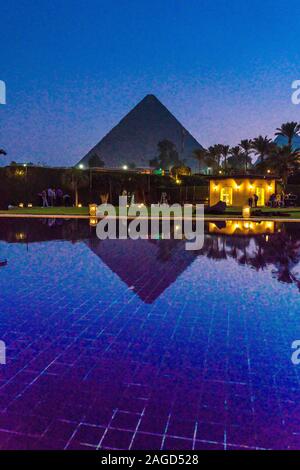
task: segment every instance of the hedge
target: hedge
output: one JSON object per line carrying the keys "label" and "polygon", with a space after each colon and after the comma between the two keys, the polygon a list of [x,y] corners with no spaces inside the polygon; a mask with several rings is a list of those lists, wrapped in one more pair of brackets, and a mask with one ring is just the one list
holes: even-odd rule
{"label": "hedge", "polygon": [[204,176],[182,176],[179,185],[175,179],[169,176],[151,175],[130,171],[98,170],[94,169],[88,170],[81,170],[69,168],[57,168],[33,166],[21,166],[15,165],[0,168],[0,208],[5,209],[9,205],[17,205],[21,202],[26,205],[30,203],[34,205],[40,205],[40,198],[39,193],[49,188],[62,189],[64,193],[70,195],[71,205],[75,204],[76,185],[78,192],[78,201],[85,206],[92,202],[100,203],[102,194],[108,194],[110,203],[117,204],[119,195],[125,190],[129,193],[134,193],[137,202],[155,203],[159,201],[163,191],[167,192],[170,202],[201,202],[208,198],[208,182]]}

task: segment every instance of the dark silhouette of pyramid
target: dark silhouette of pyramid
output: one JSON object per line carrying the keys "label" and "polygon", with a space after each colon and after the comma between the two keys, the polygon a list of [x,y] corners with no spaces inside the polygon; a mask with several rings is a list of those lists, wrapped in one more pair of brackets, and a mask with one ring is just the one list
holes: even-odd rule
{"label": "dark silhouette of pyramid", "polygon": [[134,163],[138,167],[149,167],[149,160],[157,156],[157,145],[160,140],[167,139],[173,142],[176,146],[181,159],[184,159],[186,164],[195,170],[199,168],[197,162],[191,153],[198,148],[202,148],[198,142],[154,95],[148,95],[134,107],[102,140],[89,151],[79,163],[88,166],[89,160],[93,155],[99,156],[105,163],[105,167],[120,167],[127,164]]}

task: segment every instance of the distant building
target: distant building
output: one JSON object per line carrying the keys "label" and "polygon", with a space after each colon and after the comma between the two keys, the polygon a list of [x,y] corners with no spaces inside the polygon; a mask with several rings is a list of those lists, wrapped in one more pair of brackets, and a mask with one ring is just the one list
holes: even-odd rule
{"label": "distant building", "polygon": [[158,153],[157,146],[159,142],[166,139],[172,141],[176,146],[180,160],[194,171],[199,171],[199,164],[193,156],[193,151],[203,147],[197,141],[182,125],[160,101],[153,95],[148,95],[140,102],[97,144],[78,162],[78,166],[88,167],[90,158],[98,157],[105,163],[105,167],[121,168],[126,167],[130,168],[132,164],[140,168],[149,167],[149,161],[157,156]]}
{"label": "distant building", "polygon": [[270,195],[276,193],[276,183],[277,179],[273,176],[262,176],[248,175],[246,176],[216,176],[210,178],[209,197],[209,201],[210,205],[213,205],[220,201],[225,202],[227,206],[242,206],[248,203],[248,199],[256,194],[258,197],[257,207],[264,207],[269,201]]}

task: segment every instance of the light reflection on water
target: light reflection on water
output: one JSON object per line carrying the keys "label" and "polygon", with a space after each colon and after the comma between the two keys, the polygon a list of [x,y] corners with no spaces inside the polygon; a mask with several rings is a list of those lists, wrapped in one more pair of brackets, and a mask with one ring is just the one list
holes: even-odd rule
{"label": "light reflection on water", "polygon": [[[0,268],[0,338],[7,344],[7,366],[0,368],[0,429],[0,445],[4,448],[45,448],[49,443],[58,448],[80,448],[88,445],[103,448],[170,448],[300,448],[299,427],[300,414],[297,399],[299,391],[299,368],[291,363],[291,343],[300,337],[299,306],[300,224],[264,222],[251,226],[249,222],[212,222],[207,225],[204,246],[200,252],[187,252],[183,240],[98,240],[88,221],[23,220],[0,221],[0,260],[8,262]],[[95,441],[80,428],[83,421],[88,430],[96,424],[99,434]],[[60,422],[68,423],[65,435],[54,430]],[[30,425],[35,419],[40,423],[33,429]]]}

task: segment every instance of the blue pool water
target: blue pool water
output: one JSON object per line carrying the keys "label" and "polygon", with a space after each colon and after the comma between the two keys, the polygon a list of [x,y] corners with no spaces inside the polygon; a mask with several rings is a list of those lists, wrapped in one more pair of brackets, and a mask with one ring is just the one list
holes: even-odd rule
{"label": "blue pool water", "polygon": [[291,362],[293,340],[300,339],[300,224],[289,224],[254,230],[236,228],[233,232],[228,226],[207,224],[204,248],[199,252],[186,252],[184,242],[176,240],[97,240],[94,229],[86,220],[61,221],[1,219],[0,224],[0,261],[7,261],[0,269],[0,339],[6,343],[6,365],[0,365],[0,448],[5,449],[287,449],[300,449],[299,366]]}

